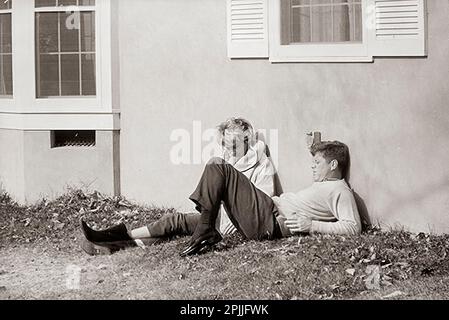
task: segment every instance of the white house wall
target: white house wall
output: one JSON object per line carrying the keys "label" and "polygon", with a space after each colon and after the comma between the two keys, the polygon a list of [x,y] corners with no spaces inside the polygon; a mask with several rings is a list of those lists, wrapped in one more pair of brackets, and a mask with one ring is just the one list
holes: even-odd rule
{"label": "white house wall", "polygon": [[224,0],[119,0],[117,20],[120,58],[121,158],[121,189],[124,196],[142,203],[170,206],[187,211],[194,211],[188,198],[199,179],[204,163],[176,165],[170,161],[170,153],[175,143],[169,139],[174,130],[184,129],[194,135],[194,121],[201,121],[202,129],[212,128],[229,116],[247,117],[257,128],[278,130],[278,147],[270,145],[278,155],[280,178],[285,191],[296,191],[311,184],[310,157],[306,151],[304,131],[321,130],[324,139],[339,139],[349,144],[352,156],[351,185],[364,201],[373,222],[380,222],[385,228],[402,226],[413,231],[449,232],[449,119],[448,115],[449,87],[448,55],[449,51],[449,1],[428,1],[429,19],[429,58],[377,58],[374,63],[272,64],[266,60],[228,60],[226,43],[226,9]]}

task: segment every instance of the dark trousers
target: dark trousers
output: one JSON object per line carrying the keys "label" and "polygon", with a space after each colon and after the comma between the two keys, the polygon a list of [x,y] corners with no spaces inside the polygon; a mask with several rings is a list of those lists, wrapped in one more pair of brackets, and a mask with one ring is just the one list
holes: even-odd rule
{"label": "dark trousers", "polygon": [[217,217],[221,202],[223,203],[230,219],[240,233],[248,239],[259,240],[276,238],[281,237],[280,229],[275,217],[278,212],[271,198],[262,191],[257,188],[246,176],[237,170],[230,164],[219,158],[213,158],[206,166],[196,189],[189,198],[196,204],[196,209],[203,214],[208,214],[213,217]]}
{"label": "dark trousers", "polygon": [[151,237],[158,238],[168,237],[178,235],[183,235],[185,236],[193,234],[200,219],[200,214],[189,214],[175,213],[171,213],[164,216],[157,221],[152,223],[147,226],[150,233]]}
{"label": "dark trousers", "polygon": [[[240,233],[248,239],[258,240],[278,238],[282,236],[279,226],[275,217],[277,210],[271,198],[256,187],[247,177],[221,158],[213,158],[206,166],[196,189],[190,197],[199,212],[207,211],[213,215],[217,216],[222,202],[232,222]],[[192,235],[200,222],[201,214],[186,214],[176,213],[167,215],[147,227],[152,237],[167,237],[177,235]]]}

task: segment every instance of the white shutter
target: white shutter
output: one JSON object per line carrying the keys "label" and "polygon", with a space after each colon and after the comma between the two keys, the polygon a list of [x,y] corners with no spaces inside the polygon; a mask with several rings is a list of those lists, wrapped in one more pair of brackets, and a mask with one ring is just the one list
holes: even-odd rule
{"label": "white shutter", "polygon": [[227,0],[227,27],[228,49],[228,58],[268,58],[269,51],[268,44],[268,11],[267,6],[268,0]]}
{"label": "white shutter", "polygon": [[371,10],[367,13],[372,16],[368,19],[372,24],[372,35],[370,43],[370,53],[374,56],[427,56],[426,33],[427,15],[426,4],[426,0],[372,0]]}

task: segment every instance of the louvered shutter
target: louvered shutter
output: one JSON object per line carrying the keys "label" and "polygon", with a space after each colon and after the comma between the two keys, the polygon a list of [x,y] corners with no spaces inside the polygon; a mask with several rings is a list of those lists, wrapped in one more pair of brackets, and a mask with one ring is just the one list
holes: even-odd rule
{"label": "louvered shutter", "polygon": [[228,58],[268,58],[269,53],[268,40],[268,0],[227,0],[227,26],[228,48]]}
{"label": "louvered shutter", "polygon": [[370,45],[370,53],[374,56],[427,56],[426,39],[426,27],[427,21],[426,0],[369,0],[373,2],[369,14],[373,17],[369,19],[375,23],[372,29],[372,39]]}

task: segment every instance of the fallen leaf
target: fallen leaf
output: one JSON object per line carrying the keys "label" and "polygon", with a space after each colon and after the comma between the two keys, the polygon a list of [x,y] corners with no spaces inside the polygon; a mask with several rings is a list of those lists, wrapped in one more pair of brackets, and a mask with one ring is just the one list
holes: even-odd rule
{"label": "fallen leaf", "polygon": [[338,289],[339,288],[341,287],[338,285],[331,285],[330,288],[333,292],[334,291]]}
{"label": "fallen leaf", "polygon": [[355,269],[351,268],[349,269],[344,270],[347,271],[345,272],[352,276],[354,276],[355,272]]}
{"label": "fallen leaf", "polygon": [[25,218],[25,225],[24,226],[26,227],[30,224],[31,220],[31,218],[27,218],[26,220]]}
{"label": "fallen leaf", "polygon": [[407,295],[404,292],[400,291],[396,291],[394,292],[393,292],[387,295],[382,297],[382,299],[383,299],[395,298],[400,296]]}
{"label": "fallen leaf", "polygon": [[380,267],[377,265],[368,265],[365,272],[367,275],[366,279],[364,280],[366,288],[370,290],[380,290]]}

